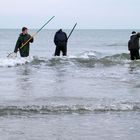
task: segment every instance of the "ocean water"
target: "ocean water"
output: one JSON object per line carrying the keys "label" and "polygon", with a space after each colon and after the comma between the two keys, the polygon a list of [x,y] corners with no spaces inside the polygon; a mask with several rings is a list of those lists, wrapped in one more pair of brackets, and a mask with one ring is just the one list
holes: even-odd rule
{"label": "ocean water", "polygon": [[[131,31],[132,30],[75,30],[69,40],[68,45],[68,57],[53,57],[55,46],[53,42],[53,38],[56,30],[43,30],[36,36],[33,44],[31,44],[30,57],[28,58],[22,58],[18,57],[14,59],[9,59],[6,57],[8,53],[13,52],[16,41],[21,30],[14,30],[4,29],[0,31],[0,139],[3,140],[133,140],[138,140],[140,137],[140,75],[140,61],[133,61],[129,60],[129,53],[127,48],[127,44]],[[34,33],[37,30],[30,30],[30,34]],[[70,30],[65,30],[66,34],[70,32]]]}

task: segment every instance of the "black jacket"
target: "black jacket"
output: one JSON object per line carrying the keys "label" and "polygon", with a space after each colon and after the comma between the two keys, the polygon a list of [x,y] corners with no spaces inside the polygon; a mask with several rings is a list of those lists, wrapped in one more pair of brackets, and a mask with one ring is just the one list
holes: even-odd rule
{"label": "black jacket", "polygon": [[29,56],[30,43],[34,42],[33,41],[33,37],[23,48],[20,49],[20,48],[25,42],[26,44],[26,40],[27,41],[32,37],[28,34],[23,35],[22,32],[19,36],[19,37],[16,44],[14,52],[17,53],[18,49],[19,49],[21,57],[25,57]]}
{"label": "black jacket", "polygon": [[138,34],[135,34],[131,36],[129,41],[128,42],[128,49],[131,50],[138,50],[139,48],[139,43],[140,33],[136,33]]}
{"label": "black jacket", "polygon": [[60,30],[56,32],[54,39],[54,42],[56,46],[64,47],[67,46],[67,39],[68,41],[66,33],[64,32],[60,29]]}

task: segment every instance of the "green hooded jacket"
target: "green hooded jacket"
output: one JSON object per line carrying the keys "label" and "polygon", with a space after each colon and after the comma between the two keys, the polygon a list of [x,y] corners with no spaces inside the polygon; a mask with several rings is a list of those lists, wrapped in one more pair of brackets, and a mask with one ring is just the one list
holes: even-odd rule
{"label": "green hooded jacket", "polygon": [[28,43],[23,47],[20,49],[20,48],[25,42],[26,44],[26,40],[27,42],[31,37],[31,35],[27,34],[24,35],[22,32],[19,36],[19,37],[16,44],[14,52],[17,53],[19,49],[20,55],[22,57],[28,57],[29,56],[30,44],[31,43],[33,42],[33,38],[28,42],[30,43]]}

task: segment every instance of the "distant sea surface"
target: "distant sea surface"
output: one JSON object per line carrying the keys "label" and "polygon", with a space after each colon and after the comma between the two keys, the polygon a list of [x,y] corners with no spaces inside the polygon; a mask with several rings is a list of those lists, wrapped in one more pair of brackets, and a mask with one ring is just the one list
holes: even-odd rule
{"label": "distant sea surface", "polygon": [[[68,56],[64,57],[53,57],[55,47],[53,40],[56,30],[42,30],[34,39],[34,43],[31,44],[30,49],[30,58],[20,58],[20,56],[14,59],[9,59],[6,57],[8,53],[13,52],[20,30],[1,29],[0,32],[0,139],[3,140],[138,140],[140,136],[140,61],[133,61],[129,60],[129,53],[127,43],[132,30],[75,30],[68,41]],[[29,34],[33,34],[37,30],[29,30]],[[63,30],[69,35],[70,30]]]}

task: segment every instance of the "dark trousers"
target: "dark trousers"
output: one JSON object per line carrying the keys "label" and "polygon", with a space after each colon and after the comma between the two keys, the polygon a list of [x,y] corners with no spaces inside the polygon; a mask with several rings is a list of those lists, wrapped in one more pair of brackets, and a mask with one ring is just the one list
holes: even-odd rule
{"label": "dark trousers", "polygon": [[29,52],[21,52],[20,50],[20,56],[23,57],[28,57],[29,56]]}
{"label": "dark trousers", "polygon": [[54,55],[56,56],[60,56],[60,52],[62,52],[62,55],[65,56],[67,55],[67,47],[65,46],[56,46],[55,53]]}
{"label": "dark trousers", "polygon": [[130,56],[131,60],[135,60],[140,59],[139,54],[139,49],[134,50],[136,49],[132,50],[130,50]]}

